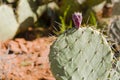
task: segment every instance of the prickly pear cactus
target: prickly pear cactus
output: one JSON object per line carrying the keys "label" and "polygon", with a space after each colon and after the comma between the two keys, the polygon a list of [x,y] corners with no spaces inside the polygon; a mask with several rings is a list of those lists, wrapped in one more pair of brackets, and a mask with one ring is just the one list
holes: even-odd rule
{"label": "prickly pear cactus", "polygon": [[51,47],[50,51],[49,58],[51,65],[51,70],[56,79],[57,80],[107,80],[108,75],[111,67],[111,63],[113,55],[112,54],[111,49],[108,44],[106,40],[103,36],[102,34],[97,31],[92,29],[93,28],[88,28],[82,27],[84,28],[73,28],[60,35],[57,39],[53,44]]}
{"label": "prickly pear cactus", "polygon": [[113,69],[111,69],[108,79],[111,80],[120,80],[120,61],[117,61],[116,67]]}
{"label": "prickly pear cactus", "polygon": [[109,26],[108,34],[113,40],[114,41],[118,43],[119,45],[120,43],[120,18],[116,18],[118,19],[115,19],[113,23]]}
{"label": "prickly pear cactus", "polygon": [[19,32],[27,30],[27,29],[29,26],[33,26],[34,24],[42,15],[48,8],[57,10],[59,9],[58,5],[54,2],[45,1],[50,3],[46,4],[44,4],[44,5],[40,3],[44,3],[44,0],[0,0],[0,41],[5,41],[9,39],[11,39],[17,34],[15,33],[19,33]]}
{"label": "prickly pear cactus", "polygon": [[120,80],[120,73],[119,73],[114,69],[113,68],[110,72],[110,74],[108,78],[108,80]]}
{"label": "prickly pear cactus", "polygon": [[118,61],[117,62],[116,69],[119,73],[120,76],[120,60]]}
{"label": "prickly pear cactus", "polygon": [[13,9],[7,5],[3,5],[1,6],[0,7],[0,40],[3,41],[9,39],[11,39],[12,36],[13,38],[16,33],[18,29],[19,25],[16,20],[16,18],[15,18]]}

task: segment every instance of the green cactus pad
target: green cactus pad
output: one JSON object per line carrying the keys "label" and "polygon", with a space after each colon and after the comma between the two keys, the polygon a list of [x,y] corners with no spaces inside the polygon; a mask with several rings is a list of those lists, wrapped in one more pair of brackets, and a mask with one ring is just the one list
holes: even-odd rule
{"label": "green cactus pad", "polygon": [[51,47],[50,51],[49,58],[51,65],[51,70],[56,79],[57,80],[106,80],[107,77],[109,73],[109,71],[111,67],[111,63],[113,56],[111,49],[108,44],[105,38],[97,31],[90,28],[84,28],[86,27],[77,29],[73,28],[60,35],[57,39],[53,44]]}
{"label": "green cactus pad", "polygon": [[114,69],[113,68],[110,72],[110,74],[107,80],[120,80],[120,73]]}
{"label": "green cactus pad", "polygon": [[116,69],[119,73],[120,76],[120,60],[118,61],[117,62],[116,68],[118,69]]}

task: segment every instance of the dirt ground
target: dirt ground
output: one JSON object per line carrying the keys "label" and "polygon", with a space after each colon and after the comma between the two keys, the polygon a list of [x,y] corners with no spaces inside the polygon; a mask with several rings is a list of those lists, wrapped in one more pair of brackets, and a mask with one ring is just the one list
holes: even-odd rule
{"label": "dirt ground", "polygon": [[48,56],[50,50],[50,46],[53,42],[55,39],[55,37],[45,37],[41,38],[38,38],[32,41],[27,41],[23,38],[17,38],[14,40],[9,40],[5,42],[0,42],[0,80],[55,80],[55,79],[52,74],[50,70],[50,68]]}

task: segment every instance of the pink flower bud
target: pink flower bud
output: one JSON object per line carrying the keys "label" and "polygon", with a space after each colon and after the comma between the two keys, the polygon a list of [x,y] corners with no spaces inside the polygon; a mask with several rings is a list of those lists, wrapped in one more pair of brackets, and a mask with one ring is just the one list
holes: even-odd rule
{"label": "pink flower bud", "polygon": [[73,21],[76,28],[79,28],[81,26],[82,18],[82,13],[76,12],[72,15],[72,17]]}

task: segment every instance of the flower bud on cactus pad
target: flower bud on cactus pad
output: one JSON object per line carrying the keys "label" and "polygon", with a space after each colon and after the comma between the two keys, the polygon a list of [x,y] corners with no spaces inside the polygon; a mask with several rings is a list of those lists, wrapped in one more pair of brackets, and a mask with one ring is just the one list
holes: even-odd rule
{"label": "flower bud on cactus pad", "polygon": [[82,13],[76,12],[72,15],[72,17],[73,21],[76,28],[79,28],[81,26],[82,18]]}
{"label": "flower bud on cactus pad", "polygon": [[56,79],[57,80],[108,80],[105,78],[107,78],[111,67],[111,63],[113,56],[111,49],[106,40],[103,36],[102,34],[101,34],[97,31],[90,28],[87,28],[83,27],[81,28],[77,28],[79,29],[73,28],[60,35],[57,39],[53,44],[51,47],[50,51],[49,58],[51,65],[51,70]]}

